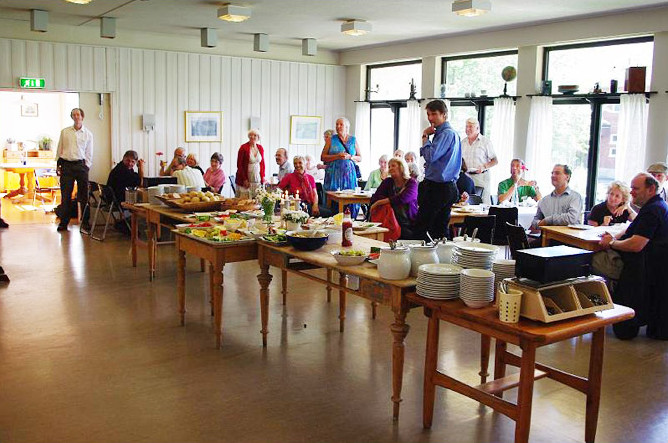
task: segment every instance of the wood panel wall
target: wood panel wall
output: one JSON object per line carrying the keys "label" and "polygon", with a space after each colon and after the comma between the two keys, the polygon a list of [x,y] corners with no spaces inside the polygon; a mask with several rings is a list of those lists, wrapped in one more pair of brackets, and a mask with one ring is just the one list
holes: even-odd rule
{"label": "wood panel wall", "polygon": [[[287,147],[291,158],[295,154],[311,154],[319,157],[322,145],[290,145],[290,115],[311,115],[324,117],[322,130],[333,128],[335,119],[344,114],[345,72],[343,67],[326,65],[127,48],[113,48],[7,39],[0,39],[0,89],[17,89],[19,76],[45,77],[48,90],[92,92],[109,92],[111,97],[112,121],[112,160],[118,162],[126,149],[134,149],[146,160],[149,174],[155,173],[159,167],[156,152],[164,152],[169,159],[175,147],[182,146],[196,155],[205,170],[211,153],[218,151],[225,157],[224,167],[226,174],[234,174],[236,169],[236,154],[239,146],[246,141],[251,117],[259,118],[263,145],[266,152],[267,174],[277,172],[278,168],[272,157],[278,147]],[[223,137],[221,143],[185,143],[185,110],[194,111],[223,111]],[[142,117],[144,113],[156,115],[155,130],[147,133],[141,129]],[[96,113],[89,113],[88,118],[98,118]]]}

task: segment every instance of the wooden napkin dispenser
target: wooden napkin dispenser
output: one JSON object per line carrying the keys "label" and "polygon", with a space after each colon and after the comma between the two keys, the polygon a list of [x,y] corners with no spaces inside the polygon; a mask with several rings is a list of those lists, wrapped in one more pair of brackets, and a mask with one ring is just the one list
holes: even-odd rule
{"label": "wooden napkin dispenser", "polygon": [[646,67],[630,67],[626,69],[625,86],[625,90],[630,93],[641,93],[645,92]]}
{"label": "wooden napkin dispenser", "polygon": [[517,251],[516,256],[516,273],[517,277],[525,278],[543,283],[558,281],[589,275],[593,253],[590,251],[563,245],[550,247],[527,249]]}

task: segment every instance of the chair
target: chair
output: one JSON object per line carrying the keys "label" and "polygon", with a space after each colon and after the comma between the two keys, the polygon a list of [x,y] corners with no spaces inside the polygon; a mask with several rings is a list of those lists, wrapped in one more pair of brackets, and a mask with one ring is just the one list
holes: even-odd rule
{"label": "chair", "polygon": [[591,211],[584,211],[583,214],[583,224],[588,224],[588,221]]}
{"label": "chair", "polygon": [[480,197],[482,197],[484,191],[484,187],[478,186],[474,186],[475,190],[474,194]]}
{"label": "chair", "polygon": [[[83,213],[92,208],[94,212],[91,225],[88,234],[94,239],[100,241],[104,241],[111,219],[115,225],[118,223],[123,222],[127,228],[127,232],[130,232],[130,226],[124,216],[122,208],[117,200],[112,188],[106,185],[102,185],[95,182],[89,182],[89,198]],[[104,229],[101,236],[96,236],[95,232],[100,214],[105,220]],[[85,233],[83,227],[80,227],[80,231]]]}
{"label": "chair", "polygon": [[229,178],[230,182],[230,186],[234,195],[236,195],[236,188],[235,179],[235,175],[230,175]]}
{"label": "chair", "polygon": [[476,237],[480,239],[481,242],[486,243],[491,243],[494,236],[494,231],[496,220],[496,216],[492,215],[488,215],[486,216],[466,216],[464,220],[464,233],[469,236],[473,236],[473,232],[476,228],[478,229]]}
{"label": "chair", "polygon": [[497,205],[498,203],[498,195],[490,195],[490,199],[491,205]]}
{"label": "chair", "polygon": [[[59,181],[59,177],[54,169],[35,169],[35,186],[32,205],[35,206],[36,199],[40,199],[42,208],[46,212],[53,212],[55,207],[56,193],[60,190]],[[55,179],[57,185],[53,186],[43,186],[39,179]],[[41,194],[49,194],[52,204],[48,206],[48,211],[45,203],[46,199]]]}
{"label": "chair", "polygon": [[506,223],[507,242],[510,249],[512,259],[516,259],[516,251],[523,249],[529,249],[530,247],[525,230],[522,226],[516,225],[510,223]]}
{"label": "chair", "polygon": [[468,203],[472,205],[477,205],[482,204],[482,197],[478,195],[474,194],[470,194],[468,199]]}
{"label": "chair", "polygon": [[519,225],[518,220],[518,207],[499,207],[493,206],[489,208],[488,215],[496,215],[495,236],[494,234],[493,244],[498,245],[508,245],[506,224]]}

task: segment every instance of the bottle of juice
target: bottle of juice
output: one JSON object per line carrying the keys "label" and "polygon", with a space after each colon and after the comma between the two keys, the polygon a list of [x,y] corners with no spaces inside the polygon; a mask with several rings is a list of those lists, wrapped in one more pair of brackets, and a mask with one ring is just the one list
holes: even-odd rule
{"label": "bottle of juice", "polygon": [[342,247],[348,247],[352,246],[353,232],[353,226],[350,209],[347,207],[344,213],[344,217],[342,223]]}

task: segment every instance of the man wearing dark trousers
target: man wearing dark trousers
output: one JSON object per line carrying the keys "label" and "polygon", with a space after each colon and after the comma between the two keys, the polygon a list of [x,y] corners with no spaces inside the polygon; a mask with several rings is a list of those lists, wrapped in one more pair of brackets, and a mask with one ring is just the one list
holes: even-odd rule
{"label": "man wearing dark trousers", "polygon": [[430,126],[423,131],[422,141],[423,145],[420,150],[420,155],[425,159],[425,170],[424,179],[420,184],[418,190],[418,202],[419,206],[416,223],[417,238],[427,240],[427,232],[434,238],[441,238],[446,236],[450,216],[451,206],[459,200],[459,194],[456,184],[460,172],[462,159],[460,137],[447,121],[448,113],[445,103],[439,100],[434,100],[427,104],[426,111]]}
{"label": "man wearing dark trousers", "polygon": [[[93,155],[93,134],[83,126],[84,112],[81,108],[74,108],[70,115],[74,123],[73,126],[62,129],[56,154],[57,162],[57,170],[60,177],[60,181],[62,204],[58,215],[60,219],[57,231],[67,231],[68,225],[72,211],[72,194],[75,180],[78,188],[77,195],[82,211],[86,204],[88,196],[88,177]],[[89,229],[88,214],[84,213],[82,217],[82,226],[84,230]]]}

